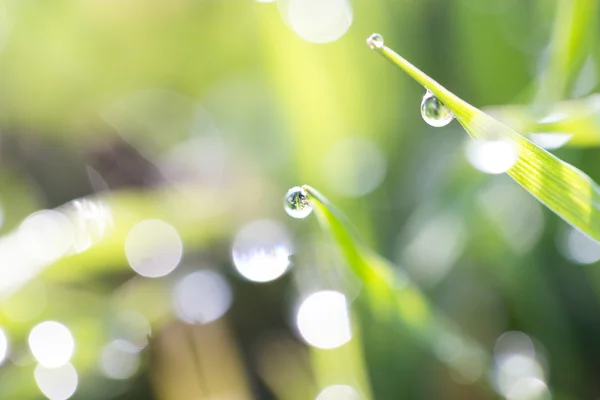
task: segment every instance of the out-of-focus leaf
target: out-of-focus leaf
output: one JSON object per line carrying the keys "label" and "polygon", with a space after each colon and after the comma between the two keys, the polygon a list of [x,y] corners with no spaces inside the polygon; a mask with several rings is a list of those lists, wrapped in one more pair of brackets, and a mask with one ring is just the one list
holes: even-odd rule
{"label": "out-of-focus leaf", "polygon": [[[207,193],[189,188],[180,187],[176,191],[171,187],[151,192],[124,191],[112,193],[110,197],[106,199],[111,210],[114,227],[100,242],[81,253],[60,260],[45,272],[45,276],[56,280],[65,281],[75,280],[89,277],[94,271],[99,272],[122,268],[127,262],[125,257],[124,244],[130,229],[136,224],[148,218],[165,220],[176,228],[183,242],[192,247],[208,240],[216,240],[226,234],[229,230],[228,219],[214,205],[218,203],[210,201],[210,208],[206,202],[197,199],[206,199]],[[223,200],[219,203],[223,206],[228,203]]]}
{"label": "out-of-focus leaf", "polygon": [[[138,223],[148,219],[160,219],[170,224],[176,229],[181,240],[189,250],[220,239],[229,234],[236,220],[246,220],[259,206],[258,202],[248,202],[245,207],[234,207],[233,194],[240,189],[237,185],[219,189],[203,189],[191,184],[168,185],[151,191],[121,190],[104,196],[79,199],[48,212],[64,216],[67,232],[54,230],[36,233],[35,240],[45,243],[55,235],[72,235],[65,253],[57,254],[57,258],[45,259],[28,256],[28,249],[23,247],[20,228],[0,237],[0,297],[8,296],[39,274],[53,282],[65,282],[82,280],[107,271],[128,271],[125,253],[125,243],[130,230]],[[75,204],[87,204],[79,209]],[[106,208],[103,212],[97,211]]]}
{"label": "out-of-focus leaf", "polygon": [[[558,138],[558,135],[570,135],[564,145],[575,147],[592,147],[600,145],[600,95],[595,94],[584,98],[559,102],[550,107],[544,115],[536,115],[529,106],[516,106],[518,105],[491,107],[485,110],[490,114],[513,129],[530,137],[535,142],[536,133],[553,135]],[[553,148],[545,146],[540,141],[539,145],[546,148]]]}
{"label": "out-of-focus leaf", "polygon": [[[451,322],[435,311],[425,295],[405,276],[404,272],[373,252],[361,243],[356,234],[351,233],[340,212],[322,195],[312,187],[305,185],[303,187],[322,227],[331,235],[348,265],[363,283],[365,293],[373,310],[380,319],[398,321],[420,341],[437,355],[439,359],[467,381],[474,382],[480,377],[487,362],[487,356],[480,346],[460,332]],[[460,343],[464,351],[454,357],[439,351],[440,344],[449,342]]]}
{"label": "out-of-focus leaf", "polygon": [[600,240],[600,188],[584,173],[539,147],[510,128],[456,96],[392,50],[385,46],[375,47],[375,50],[402,69],[431,92],[448,107],[473,139],[494,142],[500,141],[510,144],[515,150],[518,156],[516,161],[507,173],[540,201],[567,222],[596,240]]}
{"label": "out-of-focus leaf", "polygon": [[598,2],[594,0],[560,0],[556,10],[556,14],[548,58],[547,68],[541,77],[536,97],[536,103],[549,104],[563,99],[588,54],[594,30],[597,6]]}
{"label": "out-of-focus leaf", "polygon": [[[515,105],[491,107],[485,110],[513,129],[529,137],[535,143],[547,149],[559,148],[563,145],[578,147],[596,146],[600,141],[600,103],[596,94],[584,99],[562,101],[572,88],[576,91],[578,73],[584,74],[587,63],[592,69],[592,74],[595,68],[591,59],[585,62],[591,50],[596,24],[597,0],[560,0],[557,6],[552,37],[549,47],[545,68],[537,83],[537,91],[533,105]],[[588,83],[587,93],[592,89],[596,79],[592,79],[591,87]]]}

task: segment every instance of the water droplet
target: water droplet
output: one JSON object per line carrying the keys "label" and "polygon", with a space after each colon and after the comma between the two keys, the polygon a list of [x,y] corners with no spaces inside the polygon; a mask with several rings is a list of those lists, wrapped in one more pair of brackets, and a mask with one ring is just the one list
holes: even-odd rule
{"label": "water droplet", "polygon": [[287,192],[284,201],[284,207],[287,214],[294,218],[299,218],[299,219],[307,217],[312,211],[312,207],[308,203],[306,191],[300,187],[294,187]]}
{"label": "water droplet", "polygon": [[366,41],[368,46],[372,49],[378,48],[382,48],[384,45],[384,40],[382,36],[376,33],[374,33]]}
{"label": "water droplet", "polygon": [[454,116],[448,107],[446,106],[436,97],[431,92],[427,91],[423,98],[421,105],[421,114],[426,123],[434,127],[441,127],[445,126],[451,122]]}

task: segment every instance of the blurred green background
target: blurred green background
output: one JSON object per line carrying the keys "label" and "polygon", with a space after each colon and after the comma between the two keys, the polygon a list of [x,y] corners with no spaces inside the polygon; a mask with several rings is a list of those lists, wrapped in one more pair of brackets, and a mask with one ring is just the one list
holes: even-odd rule
{"label": "blurred green background", "polygon": [[[528,134],[532,123],[557,107],[559,113],[586,109],[583,139],[554,152],[599,181],[600,106],[595,96],[600,68],[596,0],[279,0],[271,2],[248,0],[1,0],[0,7],[0,399],[318,399],[590,399],[600,397],[600,245],[567,226],[505,175],[486,175],[469,165],[464,150],[468,137],[456,121],[443,128],[429,127],[418,112],[424,90],[366,46],[365,38],[377,31],[388,45],[459,96]],[[425,342],[404,326],[384,317],[364,298],[362,284],[346,267],[336,249],[311,216],[297,221],[285,214],[282,200],[288,189],[305,183],[319,189],[346,215],[370,247],[393,263],[423,291],[439,317],[478,346],[480,353],[463,366],[463,376],[447,366],[469,351],[462,338],[447,334]],[[422,305],[417,301],[401,304],[407,315],[419,315]],[[578,99],[562,111],[561,100]]]}

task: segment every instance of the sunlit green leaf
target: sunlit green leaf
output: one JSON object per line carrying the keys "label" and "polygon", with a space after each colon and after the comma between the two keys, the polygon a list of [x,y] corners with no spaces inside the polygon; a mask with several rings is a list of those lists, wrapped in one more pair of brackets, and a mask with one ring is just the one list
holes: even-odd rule
{"label": "sunlit green leaf", "polygon": [[435,95],[447,106],[451,109],[457,119],[472,138],[477,140],[500,141],[508,143],[516,149],[518,158],[507,173],[540,201],[566,221],[595,239],[600,241],[600,190],[595,182],[582,172],[536,145],[510,128],[456,96],[392,50],[385,46],[375,47],[377,51],[406,72]]}
{"label": "sunlit green leaf", "polygon": [[[343,222],[344,217],[325,197],[312,187],[305,185],[303,187],[322,227],[331,235],[348,265],[364,284],[364,291],[369,301],[370,306],[377,317],[385,320],[398,321],[429,349],[433,351],[440,360],[463,377],[466,381],[473,382],[479,378],[487,361],[487,355],[479,345],[459,331],[451,322],[438,312],[416,285],[412,283],[400,268],[393,265],[363,245],[357,235],[350,231],[350,225]],[[454,340],[462,345],[464,350],[458,357],[446,357],[436,346]]]}

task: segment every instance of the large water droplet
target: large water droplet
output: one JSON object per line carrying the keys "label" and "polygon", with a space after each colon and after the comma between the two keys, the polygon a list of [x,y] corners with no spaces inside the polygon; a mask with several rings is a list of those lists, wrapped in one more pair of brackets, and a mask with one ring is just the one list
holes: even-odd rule
{"label": "large water droplet", "polygon": [[384,40],[382,36],[376,33],[373,33],[366,41],[368,46],[372,49],[378,48],[382,48],[384,45]]}
{"label": "large water droplet", "polygon": [[300,187],[294,187],[288,191],[284,199],[284,207],[287,214],[294,218],[299,218],[299,219],[307,217],[312,211],[312,207],[308,203],[306,191]]}
{"label": "large water droplet", "polygon": [[421,105],[421,114],[424,120],[430,125],[436,127],[442,127],[447,125],[453,120],[454,116],[450,109],[446,106],[436,97],[431,92],[427,91],[423,98]]}

